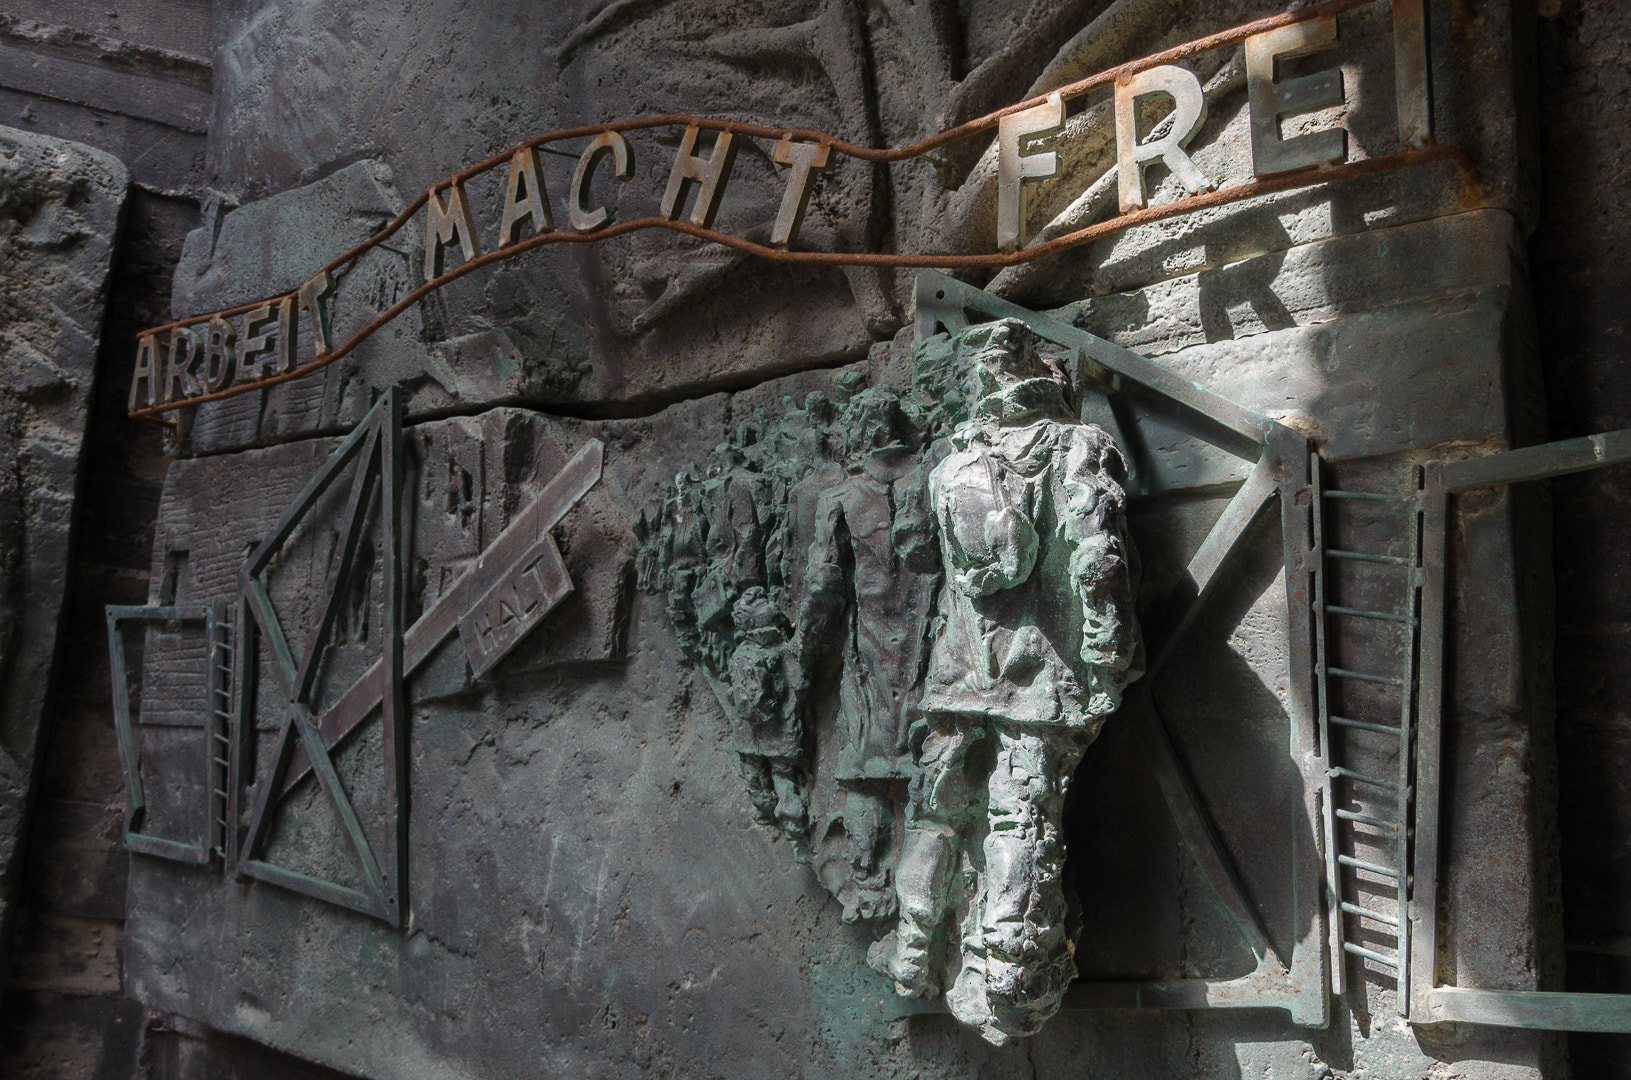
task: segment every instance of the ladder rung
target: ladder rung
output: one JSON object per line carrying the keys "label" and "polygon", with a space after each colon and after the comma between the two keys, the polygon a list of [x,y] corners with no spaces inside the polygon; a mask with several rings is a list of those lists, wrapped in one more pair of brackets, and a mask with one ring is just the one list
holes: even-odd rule
{"label": "ladder rung", "polygon": [[216,641],[216,646],[218,649],[231,653],[233,649],[232,645],[226,640]]}
{"label": "ladder rung", "polygon": [[1361,501],[1394,502],[1407,502],[1412,501],[1412,496],[1406,496],[1354,491],[1327,489],[1321,493],[1325,497],[1335,499]]}
{"label": "ladder rung", "polygon": [[213,737],[221,742],[230,746],[230,739],[229,737],[218,732],[215,732]]}
{"label": "ladder rung", "polygon": [[1411,560],[1398,557],[1328,548],[1325,553],[1330,557],[1344,560],[1410,567],[1415,564]]}
{"label": "ladder rung", "polygon": [[230,720],[231,716],[230,712],[217,709],[218,710],[214,710],[215,715],[221,717],[221,718]]}
{"label": "ladder rung", "polygon": [[213,789],[214,793],[224,799],[228,797],[228,793],[220,789]]}
{"label": "ladder rung", "polygon": [[1395,927],[1399,927],[1399,921],[1397,917],[1361,907],[1343,900],[1340,904],[1341,910],[1347,913]]}
{"label": "ladder rung", "polygon": [[215,693],[231,701],[231,692],[223,688],[217,687],[214,690]]}
{"label": "ladder rung", "polygon": [[1391,958],[1344,940],[1343,947],[1345,951],[1399,970],[1399,962],[1397,958]]}
{"label": "ladder rung", "polygon": [[229,763],[226,759],[216,758],[211,759],[217,764],[223,767],[229,767]]}
{"label": "ladder rung", "polygon": [[228,823],[226,819],[218,817],[216,820],[223,828],[228,827]]}
{"label": "ladder rung", "polygon": [[1334,809],[1333,814],[1339,819],[1357,823],[1366,824],[1398,832],[1400,826],[1395,822],[1391,822],[1358,812],[1342,809]]}
{"label": "ladder rung", "polygon": [[1333,776],[1340,776],[1352,780],[1388,790],[1398,791],[1398,784],[1370,776],[1341,766],[1330,766],[1327,771]]}
{"label": "ladder rung", "polygon": [[1363,861],[1347,855],[1338,854],[1337,862],[1342,865],[1395,879],[1399,879],[1399,871],[1376,864]]}
{"label": "ladder rung", "polygon": [[1333,724],[1398,736],[1401,730],[1399,727],[1374,723],[1333,715],[1328,715],[1327,720]]}
{"label": "ladder rung", "polygon": [[1395,677],[1378,675],[1334,667],[1325,667],[1325,671],[1328,675],[1403,688],[1404,684],[1403,680]]}
{"label": "ladder rung", "polygon": [[1374,611],[1335,605],[1327,605],[1324,610],[1329,613],[1372,620],[1388,621],[1414,625],[1416,621],[1413,616],[1399,613]]}

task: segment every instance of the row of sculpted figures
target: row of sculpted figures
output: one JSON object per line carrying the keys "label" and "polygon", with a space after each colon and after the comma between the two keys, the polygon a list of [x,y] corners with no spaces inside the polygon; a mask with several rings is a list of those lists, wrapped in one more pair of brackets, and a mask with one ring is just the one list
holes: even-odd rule
{"label": "row of sculpted figures", "polygon": [[844,918],[887,926],[868,958],[905,995],[944,999],[954,1014],[995,1042],[1033,1033],[1055,1012],[1074,973],[1059,824],[1065,793],[1081,756],[1141,669],[1143,654],[1133,606],[1139,566],[1125,527],[1125,465],[1112,437],[1075,417],[1067,372],[1023,323],[1004,319],[922,344],[912,387],[867,387],[855,371],[839,375],[833,389],[741,425],[710,463],[678,476],[667,498],[639,520],[642,585],[664,595],[682,649],[705,674],[734,728],[733,749],[759,820],[777,827],[844,906]]}

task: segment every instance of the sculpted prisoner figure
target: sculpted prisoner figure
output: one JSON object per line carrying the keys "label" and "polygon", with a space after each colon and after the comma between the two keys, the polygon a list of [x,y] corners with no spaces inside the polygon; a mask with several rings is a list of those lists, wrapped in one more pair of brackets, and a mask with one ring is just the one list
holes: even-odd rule
{"label": "sculpted prisoner figure", "polygon": [[871,960],[905,994],[936,996],[943,988],[953,1013],[995,1043],[1034,1032],[1054,1013],[1075,972],[1066,927],[1059,819],[1067,786],[1084,750],[1119,704],[1123,687],[1140,674],[1140,642],[1134,614],[1135,554],[1127,539],[1124,520],[1123,461],[1110,435],[1071,416],[1058,377],[1039,356],[1036,337],[1018,320],[1005,320],[967,330],[958,345],[972,413],[950,436],[951,451],[929,475],[929,499],[938,530],[946,584],[920,707],[921,742],[896,883],[900,909],[898,927],[875,946]]}
{"label": "sculpted prisoner figure", "polygon": [[879,918],[894,913],[894,892],[881,856],[892,833],[891,783],[911,775],[909,727],[926,658],[939,575],[932,525],[924,503],[924,466],[920,432],[893,390],[865,389],[848,400],[839,417],[841,477],[819,471],[799,488],[813,487],[814,512],[799,622],[805,670],[818,671],[822,654],[837,658],[837,750],[830,774],[842,793],[839,813],[850,845],[846,917]]}
{"label": "sculpted prisoner figure", "polygon": [[1054,1013],[1075,972],[1066,922],[1059,819],[1067,786],[1083,752],[1141,668],[1133,599],[1137,560],[1124,531],[1124,463],[1110,435],[1077,419],[1066,404],[1067,377],[1041,355],[1039,339],[1020,321],[976,326],[918,349],[912,388],[868,387],[853,373],[835,378],[834,397],[820,392],[742,424],[708,467],[688,470],[638,524],[646,587],[666,592],[680,645],[702,668],[732,723],[734,748],[758,818],[780,830],[844,907],[844,920],[895,920],[868,959],[906,994],[946,999],[955,1015],[994,1042],[1033,1033]]}

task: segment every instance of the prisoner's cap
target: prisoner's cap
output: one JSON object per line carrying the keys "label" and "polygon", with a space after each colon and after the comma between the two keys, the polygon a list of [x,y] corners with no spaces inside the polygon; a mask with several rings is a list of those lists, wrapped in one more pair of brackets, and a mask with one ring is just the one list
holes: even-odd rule
{"label": "prisoner's cap", "polygon": [[957,353],[959,361],[965,365],[975,415],[1005,418],[1037,412],[1066,413],[1064,395],[1058,374],[1042,358],[1039,336],[1019,319],[1009,318],[970,327],[959,335]]}

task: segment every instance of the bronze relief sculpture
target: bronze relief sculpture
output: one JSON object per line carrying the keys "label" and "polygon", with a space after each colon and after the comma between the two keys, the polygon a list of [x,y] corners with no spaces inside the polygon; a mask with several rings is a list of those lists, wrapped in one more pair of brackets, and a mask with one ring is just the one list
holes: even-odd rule
{"label": "bronze relief sculpture", "polygon": [[711,466],[679,475],[667,499],[641,517],[643,585],[664,593],[682,648],[699,666],[734,725],[734,748],[759,820],[776,826],[844,906],[845,920],[892,921],[868,958],[904,995],[938,999],[994,1043],[1033,1033],[1055,1012],[1075,971],[1062,872],[1061,809],[1076,764],[1143,665],[1134,601],[1138,562],[1124,525],[1125,467],[1112,437],[1071,413],[1069,378],[1024,323],[1001,319],[920,346],[912,388],[861,387],[859,378],[840,379],[840,395],[815,394],[775,416],[763,411],[718,450]]}

